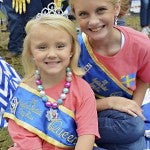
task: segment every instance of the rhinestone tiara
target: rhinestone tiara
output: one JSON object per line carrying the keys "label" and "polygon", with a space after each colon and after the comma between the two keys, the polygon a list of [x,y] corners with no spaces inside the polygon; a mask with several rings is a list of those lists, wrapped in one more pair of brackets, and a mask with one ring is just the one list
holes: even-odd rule
{"label": "rhinestone tiara", "polygon": [[37,19],[43,17],[41,16],[55,15],[55,14],[64,16],[64,17],[68,18],[69,17],[65,14],[64,13],[62,9],[60,8],[62,7],[57,7],[55,3],[54,2],[50,3],[49,3],[46,8],[45,6],[41,11],[41,12],[36,15],[36,17]]}

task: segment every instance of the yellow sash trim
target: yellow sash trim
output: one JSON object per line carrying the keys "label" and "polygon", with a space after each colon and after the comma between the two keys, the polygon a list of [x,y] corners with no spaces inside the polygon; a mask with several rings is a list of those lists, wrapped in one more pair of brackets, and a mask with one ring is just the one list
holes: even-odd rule
{"label": "yellow sash trim", "polygon": [[37,135],[46,141],[49,141],[54,145],[58,147],[65,148],[69,148],[67,149],[72,148],[72,147],[67,146],[57,141],[49,136],[48,136],[39,130],[38,130],[32,126],[16,118],[13,114],[10,114],[6,112],[4,113],[4,117],[9,118],[13,120],[19,125],[23,127],[32,133],[36,134]]}
{"label": "yellow sash trim", "polygon": [[132,95],[133,93],[133,91],[127,88],[113,75],[102,63],[103,62],[99,62],[99,61],[94,54],[92,48],[89,43],[87,37],[85,33],[82,33],[83,40],[88,51],[94,62],[108,75],[118,86],[129,94]]}
{"label": "yellow sash trim", "polygon": [[[39,91],[36,90],[32,88],[26,84],[24,83],[20,83],[20,85],[19,86],[27,90],[28,91],[29,91],[34,94],[40,97],[40,95]],[[59,105],[59,109],[68,115],[73,118],[75,118],[75,113],[74,115],[73,111],[70,110],[62,105]],[[52,102],[56,102],[56,100],[48,96],[46,97],[48,97],[48,101]]]}

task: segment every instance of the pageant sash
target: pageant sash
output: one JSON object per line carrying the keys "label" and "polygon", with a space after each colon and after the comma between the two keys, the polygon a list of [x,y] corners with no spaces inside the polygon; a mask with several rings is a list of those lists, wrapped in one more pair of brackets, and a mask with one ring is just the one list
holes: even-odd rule
{"label": "pageant sash", "polygon": [[[76,124],[74,118],[74,113],[70,110],[63,106],[59,106],[59,109],[55,110],[57,115],[58,116],[53,119],[51,117],[49,108],[45,107],[45,102],[44,104],[39,94],[39,92],[26,85],[22,83],[21,83],[19,87],[17,89],[4,115],[4,117],[13,119],[16,123],[31,132],[34,133],[44,140],[58,147],[65,148],[74,147],[77,141]],[[55,101],[55,100],[49,97],[50,102],[51,101]]]}
{"label": "pageant sash", "polygon": [[88,42],[86,35],[83,32],[82,35],[80,34],[79,33],[78,40],[81,47],[81,52],[79,62],[79,66],[81,66],[86,72],[86,73],[83,78],[89,83],[93,90],[97,98],[100,98],[112,96],[119,96],[129,98],[131,99],[133,94],[133,92],[127,88],[111,73],[109,69],[106,68],[102,62],[99,62],[99,61],[94,54]]}

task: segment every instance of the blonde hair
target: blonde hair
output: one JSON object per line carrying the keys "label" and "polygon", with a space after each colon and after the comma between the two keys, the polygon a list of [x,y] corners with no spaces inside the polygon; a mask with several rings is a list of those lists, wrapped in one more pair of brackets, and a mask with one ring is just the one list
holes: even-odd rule
{"label": "blonde hair", "polygon": [[80,53],[80,48],[77,39],[77,35],[75,25],[72,21],[60,15],[50,15],[48,16],[42,16],[39,18],[35,19],[31,19],[27,24],[25,28],[26,34],[26,36],[24,40],[23,47],[22,58],[22,62],[24,70],[25,75],[24,79],[27,79],[34,75],[36,67],[33,60],[31,52],[30,41],[30,34],[32,31],[32,26],[33,28],[35,24],[40,24],[49,26],[57,29],[60,30],[66,31],[72,38],[72,50],[73,54],[71,58],[70,57],[70,62],[69,66],[72,70],[73,73],[80,76],[84,75],[84,73],[83,69],[79,68],[78,65],[78,61]]}
{"label": "blonde hair", "polygon": [[[114,6],[118,3],[120,3],[120,11],[118,17],[119,18],[125,15],[129,9],[130,5],[130,1],[128,0],[107,0],[107,1],[112,3]],[[74,11],[74,0],[69,0],[69,5],[71,6],[73,13]]]}
{"label": "blonde hair", "polygon": [[128,11],[130,7],[130,1],[128,0],[121,0],[121,7],[120,12],[118,16],[118,18],[119,18],[125,15]]}

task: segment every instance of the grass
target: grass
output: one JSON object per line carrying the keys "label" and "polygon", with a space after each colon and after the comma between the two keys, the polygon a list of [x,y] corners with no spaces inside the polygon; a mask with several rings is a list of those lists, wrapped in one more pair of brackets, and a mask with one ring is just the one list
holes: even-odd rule
{"label": "grass", "polygon": [[[3,128],[5,129],[0,129],[0,150],[8,150],[8,148],[11,144],[12,146],[12,142],[10,138],[8,133],[7,128]],[[8,51],[7,47],[9,34],[8,32],[0,32],[0,56],[5,57],[5,56]],[[132,14],[129,16],[128,14],[126,17],[126,25],[131,27],[135,29],[140,31],[141,29],[139,25],[140,24],[139,15],[137,14]],[[23,75],[22,67],[20,59],[20,56],[18,57],[7,60],[6,61],[12,65],[18,72],[19,73],[22,75]],[[4,29],[6,28],[5,24],[0,24],[0,29]],[[0,19],[3,18],[1,19],[5,20],[5,16],[1,13],[0,14]]]}
{"label": "grass", "polygon": [[8,150],[9,147],[13,144],[11,139],[8,133],[7,128],[2,128],[4,129],[0,129],[0,150]]}

